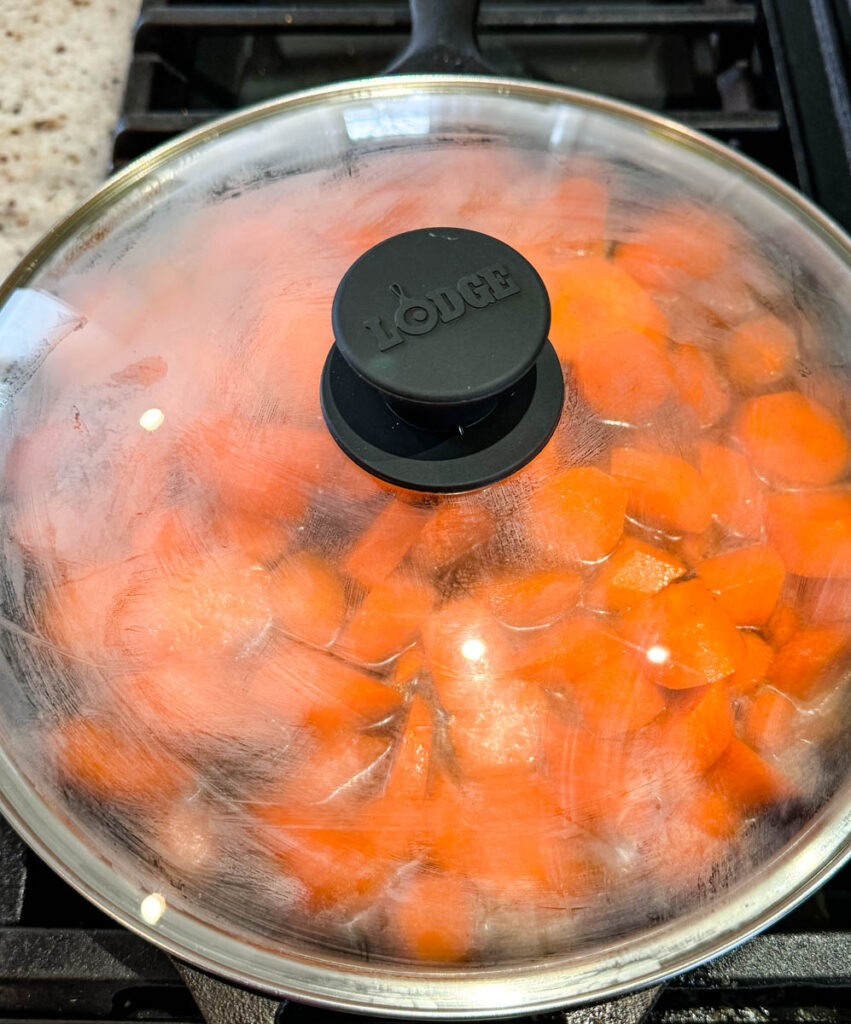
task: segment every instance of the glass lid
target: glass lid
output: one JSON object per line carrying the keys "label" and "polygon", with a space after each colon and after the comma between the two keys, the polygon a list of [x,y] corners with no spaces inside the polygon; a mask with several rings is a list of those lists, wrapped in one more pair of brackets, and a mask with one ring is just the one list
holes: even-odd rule
{"label": "glass lid", "polygon": [[[341,1004],[405,1008],[408,989],[426,972],[425,1009],[491,1012],[590,995],[613,980],[640,982],[731,944],[840,854],[848,818],[848,652],[851,633],[851,511],[848,366],[851,289],[843,237],[778,183],[680,130],[563,90],[433,78],[324,89],[247,114],[143,160],[49,239],[0,294],[0,468],[3,596],[0,784],[9,814],[57,868],[120,919],[196,961],[255,983]],[[509,986],[471,992],[468,966]],[[552,970],[534,998],[523,979]],[[370,995],[370,979],[397,979]]]}

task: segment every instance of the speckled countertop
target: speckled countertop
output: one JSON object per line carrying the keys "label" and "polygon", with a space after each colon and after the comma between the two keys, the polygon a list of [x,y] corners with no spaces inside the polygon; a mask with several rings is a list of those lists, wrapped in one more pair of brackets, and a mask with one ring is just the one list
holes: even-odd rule
{"label": "speckled countertop", "polygon": [[25,251],[55,222],[95,188],[107,173],[112,131],[116,121],[128,68],[133,24],[138,14],[139,0],[0,0],[0,237],[0,280],[5,277]]}

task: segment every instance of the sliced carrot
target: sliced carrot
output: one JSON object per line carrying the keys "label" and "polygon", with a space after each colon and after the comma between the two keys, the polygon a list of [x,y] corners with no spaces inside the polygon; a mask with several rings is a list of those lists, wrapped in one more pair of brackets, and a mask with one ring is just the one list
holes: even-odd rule
{"label": "sliced carrot", "polygon": [[398,707],[402,696],[396,688],[383,685],[371,676],[357,670],[322,652],[293,643],[282,643],[272,652],[266,655],[249,684],[246,699],[252,705],[292,725],[311,725],[322,733],[342,729],[355,729],[384,719]]}
{"label": "sliced carrot", "polygon": [[710,353],[703,349],[690,345],[676,345],[670,355],[675,387],[681,403],[694,408],[701,428],[711,426],[725,415],[730,405],[729,391],[725,380],[719,371]]}
{"label": "sliced carrot", "polygon": [[190,473],[213,488],[222,504],[237,510],[248,510],[256,515],[298,520],[305,510],[309,499],[308,483],[297,470],[295,435],[291,428],[285,426],[263,425],[233,419],[205,418],[190,424],[182,439],[181,444]]}
{"label": "sliced carrot", "polygon": [[415,681],[419,677],[424,665],[424,653],[421,645],[417,643],[410,647],[401,654],[394,665],[393,674],[393,683],[399,687],[404,687]]}
{"label": "sliced carrot", "polygon": [[300,551],[288,556],[276,566],[270,577],[270,602],[273,613],[285,631],[310,643],[322,646],[330,644],[339,631],[345,611],[345,597],[342,579],[334,568],[317,555],[307,551]]}
{"label": "sliced carrot", "polygon": [[493,619],[486,606],[473,600],[460,599],[448,603],[430,616],[423,626],[422,634],[425,659],[441,701],[447,710],[454,712],[466,707],[479,707],[483,699],[483,692],[507,674],[512,664],[512,653],[503,627]]}
{"label": "sliced carrot", "polygon": [[763,530],[764,504],[763,485],[755,475],[747,458],[735,450],[710,442],[701,442],[700,447],[700,472],[710,501],[712,512],[722,526],[733,533],[749,538],[759,538]]}
{"label": "sliced carrot", "polygon": [[648,218],[642,229],[630,240],[619,246],[616,257],[618,264],[622,266],[647,288],[666,290],[678,283],[677,273],[703,278],[716,274],[724,268],[732,254],[735,237],[733,229],[720,216],[692,203],[678,202]]}
{"label": "sliced carrot", "polygon": [[63,651],[77,658],[100,663],[106,658],[112,660],[117,653],[107,646],[115,603],[133,577],[133,562],[99,563],[49,588],[38,611],[38,620],[46,636]]}
{"label": "sliced carrot", "polygon": [[666,329],[665,318],[644,289],[622,268],[607,260],[594,256],[570,259],[549,277],[548,284],[552,301],[552,321],[549,337],[561,360],[570,360],[587,344],[602,345],[607,336],[625,331],[635,331],[660,342],[664,337]]}
{"label": "sliced carrot", "polygon": [[680,703],[671,706],[649,729],[656,738],[654,744],[656,756],[667,760],[669,769],[685,773],[704,773],[721,755],[735,735],[735,722],[728,688],[722,683],[715,683],[710,686],[689,692]]}
{"label": "sliced carrot", "polygon": [[619,736],[645,726],[665,710],[665,701],[659,689],[648,677],[646,659],[625,648],[572,681],[569,692],[570,697],[579,710],[583,726],[589,731],[606,736]]}
{"label": "sliced carrot", "polygon": [[499,576],[474,588],[475,597],[481,600],[489,607],[496,618],[507,625],[516,628],[528,628],[550,624],[565,616],[575,605],[582,589],[582,578],[576,573],[563,569],[539,570],[526,576],[505,575]]}
{"label": "sliced carrot", "polygon": [[774,649],[757,634],[749,630],[740,630],[744,646],[742,659],[729,679],[728,684],[731,695],[735,697],[743,697],[749,695],[758,687],[765,677],[774,655]]}
{"label": "sliced carrot", "polygon": [[851,638],[847,629],[836,627],[808,628],[800,628],[776,653],[767,675],[767,680],[783,692],[795,698],[806,700],[814,698],[833,682],[837,672],[842,666]]}
{"label": "sliced carrot", "polygon": [[658,684],[677,689],[703,685],[725,679],[733,673],[743,659],[743,641],[730,618],[701,581],[697,579],[670,585],[658,594],[624,613],[621,624],[623,634],[647,660],[648,667]]}
{"label": "sliced carrot", "polygon": [[58,762],[58,771],[63,778],[92,797],[101,800],[147,804],[151,799],[170,801],[192,781],[184,762],[151,744],[147,739],[130,733],[118,723],[96,718],[77,718],[64,723],[51,737],[46,749],[55,752]]}
{"label": "sliced carrot", "polygon": [[569,820],[578,824],[584,824],[603,817],[615,815],[622,805],[623,795],[627,787],[627,754],[622,737],[610,738],[591,733],[551,715],[546,724],[544,744],[546,773],[552,795]]}
{"label": "sliced carrot", "polygon": [[131,676],[118,676],[110,682],[113,699],[123,714],[162,738],[208,737],[238,739],[257,737],[258,723],[252,719],[251,709],[235,696],[241,685],[240,677],[216,661],[177,661],[161,662],[147,671]]}
{"label": "sliced carrot", "polygon": [[394,898],[389,913],[389,928],[400,944],[403,951],[416,960],[445,963],[463,960],[470,952],[473,941],[476,904],[468,882],[463,877],[443,872],[420,871]]}
{"label": "sliced carrot", "polygon": [[321,806],[322,812],[345,813],[352,809],[366,788],[375,786],[388,762],[389,747],[386,739],[377,736],[355,732],[321,735],[313,740],[305,756],[291,767],[286,777],[259,801],[252,804],[252,812],[271,819],[296,807]]}
{"label": "sliced carrot", "polygon": [[783,599],[775,608],[763,630],[764,634],[775,649],[782,647],[789,641],[802,625],[802,619],[798,609],[792,604]]}
{"label": "sliced carrot", "polygon": [[541,484],[529,499],[527,523],[530,534],[543,551],[570,562],[596,561],[610,553],[622,535],[626,502],[626,497],[622,484],[607,474],[593,467],[577,467],[562,472]]}
{"label": "sliced carrot", "polygon": [[659,528],[700,534],[710,526],[712,511],[700,474],[682,458],[660,452],[616,447],[611,452],[611,473],[627,490],[627,513],[640,521]]}
{"label": "sliced carrot", "polygon": [[846,434],[838,420],[824,407],[797,392],[787,391],[752,398],[744,403],[737,418],[736,434],[758,473],[772,483],[796,485],[822,486],[837,480],[845,471],[851,451]]}
{"label": "sliced carrot", "polygon": [[387,801],[422,802],[426,797],[432,751],[433,715],[428,702],[423,696],[415,695],[410,702],[406,722],[393,754],[393,759],[383,796]]}
{"label": "sliced carrot", "polygon": [[770,543],[778,552],[789,573],[807,577],[851,579],[851,490],[831,491],[798,491],[773,494],[768,498],[766,508],[766,522]]}
{"label": "sliced carrot", "polygon": [[755,546],[736,550],[707,560],[697,565],[697,573],[716,596],[721,606],[737,625],[759,627],[768,620],[778,601],[785,577],[785,569],[782,561],[775,550],[767,546]]}
{"label": "sliced carrot", "polygon": [[782,693],[771,689],[763,689],[752,696],[745,711],[742,723],[742,737],[747,744],[759,751],[774,753],[781,751],[791,742],[800,714],[794,703]]}
{"label": "sliced carrot", "polygon": [[701,786],[694,794],[677,806],[675,813],[687,826],[691,826],[703,833],[717,839],[726,840],[735,835],[742,823],[743,817],[742,812],[735,802],[721,792],[708,786]]}
{"label": "sliced carrot", "polygon": [[574,374],[581,393],[590,407],[603,419],[633,424],[643,422],[664,403],[671,391],[671,365],[664,348],[657,340],[635,331],[619,331],[607,334],[595,344],[586,344],[577,351],[572,360]]}
{"label": "sliced carrot", "polygon": [[293,531],[292,523],[282,519],[270,519],[240,512],[224,510],[213,522],[213,531],[223,544],[232,545],[241,550],[250,560],[266,563],[274,563],[289,547]]}
{"label": "sliced carrot", "polygon": [[686,568],[678,558],[662,549],[631,537],[624,537],[604,564],[584,597],[584,605],[604,610],[619,611],[629,607],[658,592],[670,583],[686,573]]}
{"label": "sliced carrot", "polygon": [[434,606],[436,595],[430,586],[401,574],[394,574],[370,589],[347,627],[340,643],[341,648],[347,655],[366,663],[377,663],[385,661],[413,642],[420,628]]}
{"label": "sliced carrot", "polygon": [[267,571],[259,565],[248,564],[225,553],[220,558],[204,557],[188,563],[165,566],[158,572],[142,570],[134,576],[115,607],[109,629],[109,641],[131,658],[149,663],[174,657],[210,657],[220,654],[237,654],[250,648],[263,637],[271,620]]}
{"label": "sliced carrot", "polygon": [[450,565],[490,539],[495,529],[493,518],[489,511],[473,499],[442,500],[429,517],[410,552],[411,559],[419,566],[430,571],[438,570]]}
{"label": "sliced carrot", "polygon": [[709,772],[707,780],[711,786],[726,797],[748,810],[787,799],[794,794],[794,787],[784,776],[770,765],[746,744],[737,739],[733,739]]}
{"label": "sliced carrot", "polygon": [[[558,837],[565,827],[564,816],[544,786],[524,774],[513,782],[501,776],[458,787],[447,781],[439,788],[430,804],[431,857],[437,864],[466,878],[486,895],[511,903],[521,903],[536,896],[558,894],[562,886]],[[512,828],[505,829],[505,821],[512,821]],[[518,791],[523,793],[523,800],[517,800]]]}
{"label": "sliced carrot", "polygon": [[397,498],[393,499],[382,508],[368,527],[360,536],[343,560],[343,569],[358,582],[367,587],[383,581],[399,564],[419,537],[428,517],[428,513]]}
{"label": "sliced carrot", "polygon": [[596,668],[611,657],[615,657],[622,651],[624,643],[611,626],[601,619],[589,616],[576,616],[534,634],[523,644],[514,656],[512,668],[516,677],[535,682],[544,687],[559,691],[569,682]]}
{"label": "sliced carrot", "polygon": [[260,840],[283,865],[288,875],[302,884],[306,889],[305,902],[310,910],[319,911],[335,908],[353,914],[373,904],[378,893],[394,866],[378,856],[371,832],[347,821],[338,823],[332,818],[326,823],[313,811],[306,817],[281,807],[280,814],[263,820],[258,831]]}
{"label": "sliced carrot", "polygon": [[447,728],[456,761],[463,776],[472,780],[534,768],[540,750],[542,731],[548,710],[545,698],[538,688],[527,682],[504,679],[497,685],[481,689],[477,700],[455,703]]}
{"label": "sliced carrot", "polygon": [[772,314],[764,314],[739,326],[728,338],[724,349],[726,368],[731,379],[745,391],[762,391],[774,386],[789,376],[793,369],[797,355],[797,341],[794,331],[784,322]]}

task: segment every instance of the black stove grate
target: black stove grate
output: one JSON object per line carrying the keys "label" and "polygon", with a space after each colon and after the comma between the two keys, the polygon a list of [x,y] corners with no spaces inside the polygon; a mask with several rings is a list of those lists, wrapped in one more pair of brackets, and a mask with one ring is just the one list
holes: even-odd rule
{"label": "black stove grate", "polygon": [[[776,171],[851,229],[851,108],[845,65],[851,50],[851,0],[662,0],[654,3],[629,0],[482,0],[479,21],[480,48],[497,71],[598,91],[663,112],[712,134]],[[314,85],[379,73],[406,41],[410,23],[404,0],[317,0],[258,4],[247,2],[198,3],[194,0],[144,0],[122,116],[115,138],[114,161],[116,168],[176,134],[243,105]],[[143,940],[116,925],[58,879],[0,820],[0,1023],[151,1021],[194,1024],[203,1018],[169,958]],[[851,866],[770,931],[715,961],[667,984],[647,1019],[654,1024],[737,1024],[741,1022],[851,1022]],[[281,1024],[330,1024],[352,1019],[290,1003],[280,1015]],[[550,1024],[568,1019],[557,1012],[532,1019]]]}
{"label": "black stove grate", "polygon": [[[844,61],[851,38],[851,11],[846,0],[662,0],[654,3],[623,0],[481,0],[478,35],[484,56],[498,72],[597,91],[662,112],[716,136],[775,171],[812,197],[843,224],[851,227],[851,104]],[[198,2],[194,0],[144,0],[123,111],[113,150],[116,169],[172,136],[221,113],[305,87],[375,74],[383,69],[404,44],[411,24],[405,0],[314,0],[294,3]]]}

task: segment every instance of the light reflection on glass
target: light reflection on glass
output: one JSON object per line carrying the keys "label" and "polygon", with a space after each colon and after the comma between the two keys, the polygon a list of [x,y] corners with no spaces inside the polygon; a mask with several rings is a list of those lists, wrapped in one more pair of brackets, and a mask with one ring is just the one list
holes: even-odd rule
{"label": "light reflection on glass", "polygon": [[654,645],[648,649],[646,654],[647,658],[651,663],[660,665],[666,663],[670,657],[670,651],[666,648],[660,645]]}
{"label": "light reflection on glass", "polygon": [[147,923],[153,925],[159,921],[163,914],[166,908],[166,901],[163,895],[158,893],[146,895],[141,902],[140,909],[140,913],[143,920]]}
{"label": "light reflection on glass", "polygon": [[480,639],[472,638],[465,641],[461,648],[461,652],[464,658],[471,661],[476,661],[481,659],[484,655],[486,651],[485,645]]}
{"label": "light reflection on glass", "polygon": [[159,408],[152,408],[145,411],[141,416],[139,420],[140,426],[147,431],[153,431],[159,428],[164,421],[164,414]]}

